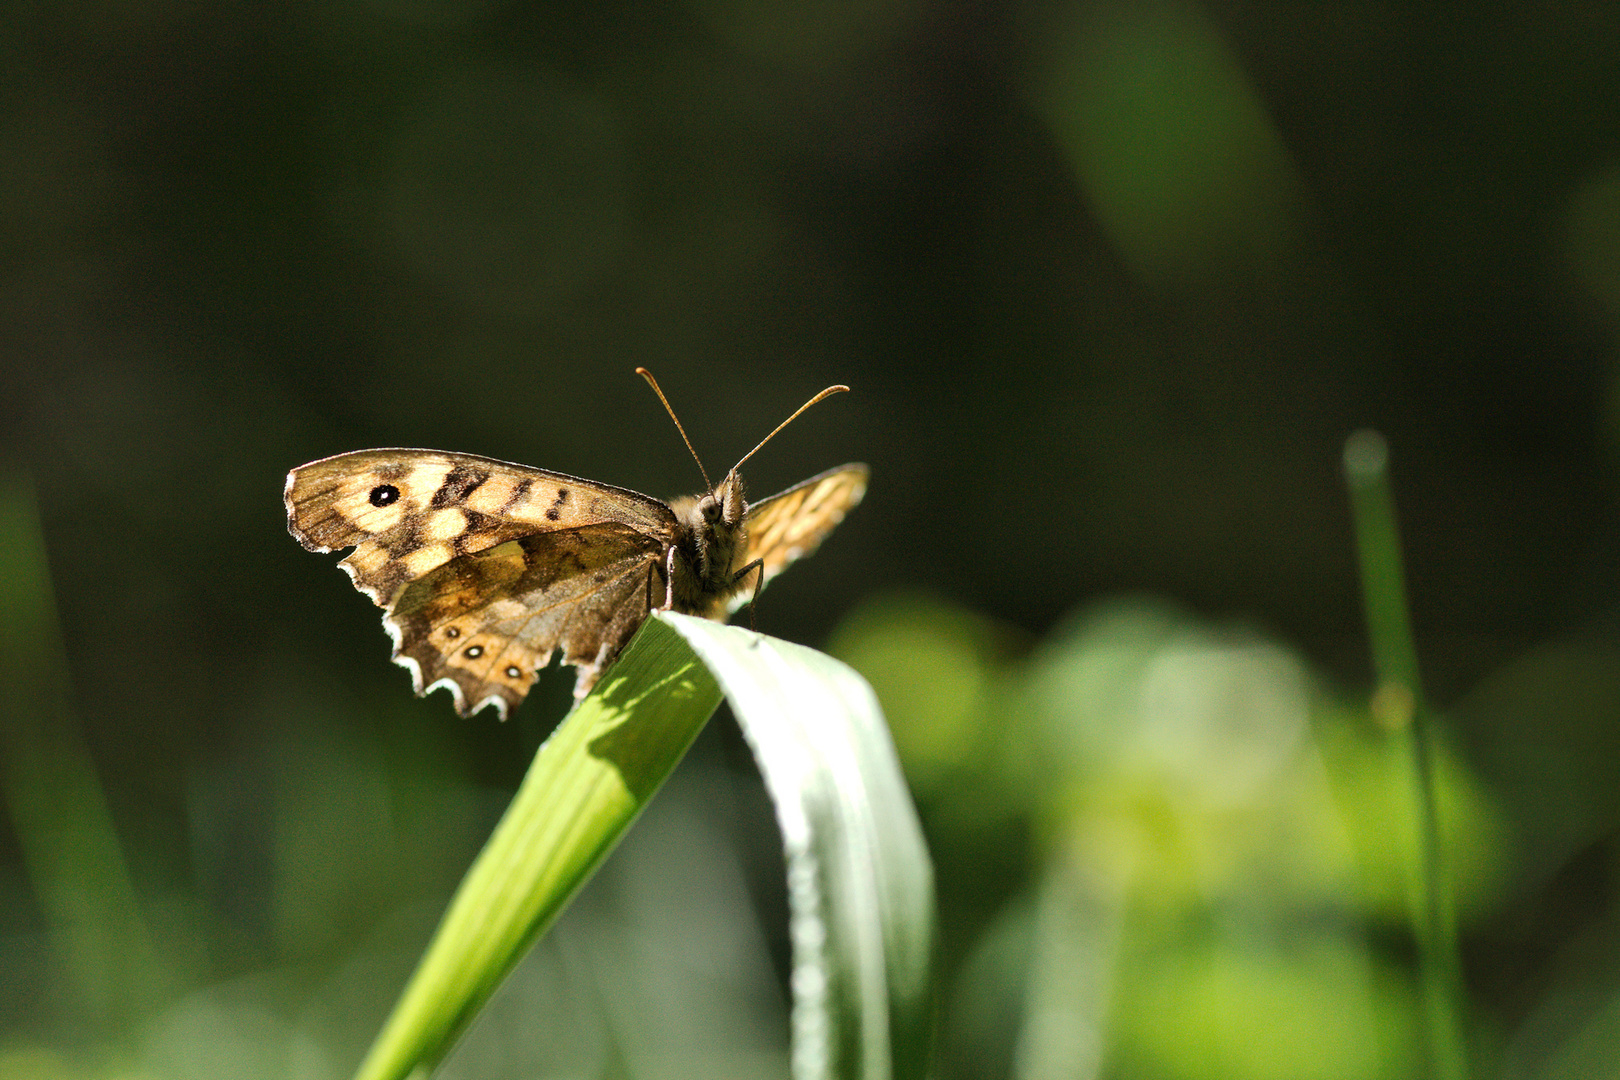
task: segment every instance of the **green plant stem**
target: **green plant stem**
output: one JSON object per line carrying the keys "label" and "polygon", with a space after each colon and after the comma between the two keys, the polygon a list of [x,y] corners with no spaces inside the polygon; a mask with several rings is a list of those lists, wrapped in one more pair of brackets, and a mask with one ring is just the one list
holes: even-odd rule
{"label": "green plant stem", "polygon": [[1403,741],[1415,789],[1420,866],[1413,906],[1414,932],[1417,940],[1432,1074],[1438,1080],[1465,1080],[1469,1072],[1462,1030],[1464,1003],[1455,916],[1449,891],[1438,819],[1433,720],[1424,700],[1409,614],[1395,505],[1388,478],[1388,447],[1380,434],[1364,430],[1351,436],[1345,446],[1344,463],[1356,533],[1365,611],[1378,689],[1374,709]]}

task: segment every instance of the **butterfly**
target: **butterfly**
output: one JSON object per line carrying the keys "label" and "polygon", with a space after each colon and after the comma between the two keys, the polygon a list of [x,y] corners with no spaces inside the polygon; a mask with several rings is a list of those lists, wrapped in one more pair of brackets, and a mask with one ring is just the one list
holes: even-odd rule
{"label": "butterfly", "polygon": [[[290,534],[316,553],[354,548],[339,564],[357,588],[382,608],[395,662],[409,669],[418,696],[445,686],[463,717],[491,705],[503,719],[522,701],[556,650],[577,670],[575,697],[584,697],[654,607],[724,620],[788,565],[813,551],[865,494],[870,470],[858,462],[831,469],[752,505],[746,499],[739,467],[809,406],[848,387],[823,390],[788,418],[714,485],[703,472],[708,493],[665,502],[628,489],[476,455],[401,448],[360,450],[310,462],[288,473],[284,494]],[[690,451],[690,441],[650,372],[637,368],[669,412]]]}

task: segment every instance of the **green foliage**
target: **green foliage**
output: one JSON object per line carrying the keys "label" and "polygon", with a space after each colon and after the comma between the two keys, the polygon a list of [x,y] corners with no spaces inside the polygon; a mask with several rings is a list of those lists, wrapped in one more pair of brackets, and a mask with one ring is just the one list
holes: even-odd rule
{"label": "green foliage", "polygon": [[[949,989],[945,1042],[954,1076],[981,1075],[1014,1066],[1020,1076],[1136,1075],[1217,1080],[1410,1076],[1422,1061],[1413,974],[1376,942],[1403,931],[1422,862],[1408,761],[1365,711],[1342,700],[1294,652],[1254,630],[1209,625],[1161,602],[1140,600],[1102,604],[1067,621],[1025,659],[1007,660],[1006,632],[957,608],[915,595],[872,603],[850,617],[834,649],[873,680],[895,729],[897,745],[916,754],[925,816],[944,859],[973,842],[965,830],[1024,831],[1032,837],[1023,884],[980,924]],[[1504,849],[1499,810],[1455,756],[1442,750],[1437,776],[1454,890],[1475,913],[1488,909],[1502,886]],[[962,757],[947,762],[939,744],[918,735],[943,686],[974,688],[954,703]]]}

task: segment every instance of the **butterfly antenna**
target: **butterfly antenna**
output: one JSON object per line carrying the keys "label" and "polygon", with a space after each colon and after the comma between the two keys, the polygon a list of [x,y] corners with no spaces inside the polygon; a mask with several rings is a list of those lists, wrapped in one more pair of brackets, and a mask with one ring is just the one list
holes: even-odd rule
{"label": "butterfly antenna", "polygon": [[651,372],[641,366],[634,370],[647,382],[664,406],[698,466],[711,495],[715,489],[709,479],[702,463],[677,417]]}
{"label": "butterfly antenna", "polygon": [[826,398],[840,392],[848,392],[850,388],[845,385],[833,385],[821,391],[798,409],[780,424],[757,445],[740,459],[731,471],[735,472],[773,437],[805,411]]}

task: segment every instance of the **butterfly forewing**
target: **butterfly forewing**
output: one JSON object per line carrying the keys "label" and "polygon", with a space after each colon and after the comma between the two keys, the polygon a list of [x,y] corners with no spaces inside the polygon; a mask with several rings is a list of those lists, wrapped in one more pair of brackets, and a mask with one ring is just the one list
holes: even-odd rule
{"label": "butterfly forewing", "polygon": [[[761,560],[766,583],[794,561],[813,553],[829,533],[864,496],[870,472],[865,464],[852,463],[829,470],[749,506],[747,518],[747,548],[738,566]],[[750,601],[754,593],[751,587],[727,600],[721,610],[736,610]]]}

